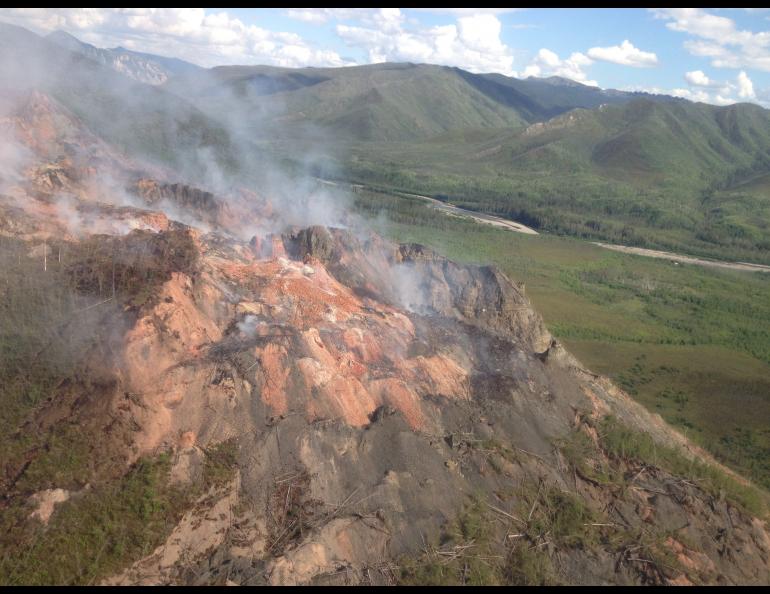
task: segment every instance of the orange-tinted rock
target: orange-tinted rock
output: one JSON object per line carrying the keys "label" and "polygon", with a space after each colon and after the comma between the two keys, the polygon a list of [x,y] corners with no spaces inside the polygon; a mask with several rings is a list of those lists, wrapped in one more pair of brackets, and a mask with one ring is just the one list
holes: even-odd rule
{"label": "orange-tinted rock", "polygon": [[455,361],[443,354],[430,357],[419,356],[413,359],[403,361],[402,365],[414,385],[418,386],[418,391],[423,394],[428,394],[454,398],[469,398],[468,372]]}
{"label": "orange-tinted rock", "polygon": [[286,413],[288,409],[287,388],[287,382],[290,370],[286,349],[282,346],[274,344],[269,344],[262,348],[255,349],[255,356],[260,363],[260,367],[264,378],[261,393],[262,400],[269,405],[276,415],[281,415]]}
{"label": "orange-tinted rock", "polygon": [[373,392],[379,396],[379,400],[393,407],[402,413],[408,424],[415,430],[421,429],[424,425],[425,421],[420,404],[420,399],[408,386],[403,380],[396,378],[386,378],[388,379],[377,380],[371,383],[371,388]]}

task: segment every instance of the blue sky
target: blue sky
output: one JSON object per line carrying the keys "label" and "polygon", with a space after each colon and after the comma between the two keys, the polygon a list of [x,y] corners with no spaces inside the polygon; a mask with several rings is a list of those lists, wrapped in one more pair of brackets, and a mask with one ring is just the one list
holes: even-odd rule
{"label": "blue sky", "polygon": [[229,64],[270,64],[284,66],[339,66],[386,61],[426,62],[457,66],[476,72],[498,72],[517,77],[557,75],[600,87],[668,93],[717,104],[750,100],[770,107],[770,11],[763,9],[286,9],[14,9],[0,8],[0,19],[21,25],[43,34],[59,28],[102,48],[122,45],[136,50],[179,57],[206,66]]}

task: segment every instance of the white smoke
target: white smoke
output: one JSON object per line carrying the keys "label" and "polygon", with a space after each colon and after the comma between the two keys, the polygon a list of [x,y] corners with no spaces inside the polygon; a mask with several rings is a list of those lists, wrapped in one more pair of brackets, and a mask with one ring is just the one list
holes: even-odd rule
{"label": "white smoke", "polygon": [[17,140],[13,131],[9,125],[3,123],[4,115],[0,110],[0,192],[7,191],[8,188],[19,183],[24,179],[23,172],[33,161],[33,154],[29,149]]}
{"label": "white smoke", "polygon": [[[53,52],[43,40],[27,33],[29,45],[23,58],[26,66],[22,69],[0,39],[0,83],[50,93],[52,89],[72,90],[69,107],[81,109],[78,115],[96,136],[104,137],[108,145],[130,152],[131,159],[119,158],[107,166],[96,160],[92,177],[80,181],[87,199],[110,206],[163,212],[169,218],[208,233],[219,232],[247,241],[256,234],[260,238],[314,225],[348,229],[361,239],[369,234],[372,224],[353,213],[353,202],[345,187],[317,180],[319,174],[335,177],[330,164],[336,162],[338,143],[323,130],[311,124],[301,127],[292,122],[292,138],[281,138],[288,132],[283,123],[286,110],[281,93],[274,93],[266,100],[265,90],[253,84],[238,90],[219,80],[207,81],[214,95],[188,93],[175,96],[173,83],[165,90],[136,83],[99,66],[83,69],[84,58],[71,55],[58,46]],[[221,221],[165,198],[149,205],[131,189],[141,176],[168,184],[179,182],[210,192],[227,206]],[[76,203],[85,196],[72,197],[58,195],[56,210],[65,228],[77,238],[93,232],[123,234],[134,228],[148,228],[139,218],[122,215],[111,225]],[[383,279],[388,277],[403,306],[412,311],[422,311],[427,303],[417,271],[398,265],[391,271],[382,270]],[[1,174],[4,179],[17,179],[29,152],[4,142]],[[100,102],[112,102],[127,113],[135,114],[137,118],[89,112],[91,106],[98,112],[100,106],[86,95],[78,95],[81,86],[95,94]],[[190,121],[201,123],[203,130],[216,136],[215,142],[197,142],[196,137],[185,136]],[[288,164],[272,148],[284,141],[296,148]],[[76,152],[71,161],[90,163],[93,155],[76,153],[83,148],[70,142],[66,150]],[[168,162],[159,161],[156,140],[168,150]],[[147,150],[137,151],[137,144],[146,145]]]}
{"label": "white smoke", "polygon": [[253,337],[258,334],[258,330],[262,327],[266,327],[266,323],[264,321],[260,320],[254,315],[248,314],[236,325],[239,332],[247,337]]}

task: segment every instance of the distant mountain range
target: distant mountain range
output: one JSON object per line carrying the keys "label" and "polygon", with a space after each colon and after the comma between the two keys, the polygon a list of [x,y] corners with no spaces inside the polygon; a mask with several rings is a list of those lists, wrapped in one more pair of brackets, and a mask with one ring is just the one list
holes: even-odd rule
{"label": "distant mountain range", "polygon": [[407,140],[467,127],[501,127],[543,121],[575,108],[592,109],[604,104],[622,103],[640,97],[666,101],[682,101],[672,97],[601,89],[560,77],[518,79],[498,74],[475,74],[458,68],[421,64],[386,63],[355,67],[294,69],[263,66],[226,66],[206,69],[178,59],[131,51],[121,47],[103,49],[83,42],[63,31],[56,31],[46,36],[47,41],[83,55],[136,81],[154,85],[165,85],[166,89],[214,110],[229,98],[236,98],[242,111],[244,101],[260,101],[262,111],[271,109],[271,97],[280,96],[281,124],[308,120],[332,128],[347,138],[362,140]]}
{"label": "distant mountain range", "polygon": [[[458,129],[515,127],[546,120],[576,108],[593,109],[605,104],[618,104],[642,97],[657,101],[682,102],[674,97],[600,89],[558,77],[518,79],[497,74],[474,74],[458,68],[424,64],[384,63],[356,67],[291,69],[262,66],[227,66],[187,73],[169,79],[164,87],[181,96],[189,97],[205,111],[264,112],[280,116],[280,129],[272,130],[280,136],[291,135],[295,126],[301,135],[307,122],[333,130],[336,138],[380,141],[415,140]],[[247,123],[249,118],[239,117]]]}
{"label": "distant mountain range", "polygon": [[139,82],[156,85],[164,83],[172,76],[188,74],[203,70],[203,68],[182,60],[137,52],[120,47],[109,49],[98,48],[90,44],[84,43],[73,36],[63,31],[56,31],[44,37],[49,41],[74,52],[80,53],[106,66]]}

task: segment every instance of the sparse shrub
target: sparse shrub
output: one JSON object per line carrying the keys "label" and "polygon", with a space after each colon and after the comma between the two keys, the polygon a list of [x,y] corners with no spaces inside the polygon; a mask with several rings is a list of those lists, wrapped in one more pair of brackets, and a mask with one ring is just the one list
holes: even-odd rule
{"label": "sparse shrub", "polygon": [[569,433],[567,437],[557,440],[555,445],[567,461],[583,479],[606,485],[616,483],[618,478],[612,468],[605,464],[596,445],[584,431],[578,429]]}
{"label": "sparse shrub", "polygon": [[404,557],[399,561],[400,573],[399,583],[405,585],[499,585],[505,583],[502,569],[505,550],[500,544],[497,526],[482,498],[478,496],[471,499],[449,525],[443,535],[441,548],[430,547],[416,558]]}
{"label": "sparse shrub", "polygon": [[520,543],[513,548],[508,557],[504,571],[507,583],[519,586],[543,586],[556,585],[557,581],[551,560],[547,554],[542,548],[524,543]]}
{"label": "sparse shrub", "polygon": [[681,451],[673,447],[657,444],[649,435],[630,429],[611,416],[606,416],[600,424],[599,431],[602,447],[608,455],[624,459],[631,459],[657,466],[676,476],[696,481],[705,490],[717,498],[725,497],[734,504],[751,514],[762,518],[767,512],[767,496],[751,484],[745,484],[714,465],[685,456]]}
{"label": "sparse shrub", "polygon": [[596,514],[581,497],[554,486],[541,483],[537,488],[530,486],[523,489],[519,509],[520,516],[526,519],[526,534],[536,544],[540,544],[547,539],[558,545],[566,547],[586,547],[596,542],[596,531],[591,528],[590,524],[596,521]]}
{"label": "sparse shrub", "polygon": [[550,558],[550,547],[569,548],[591,546],[597,541],[596,529],[590,525],[595,519],[595,513],[577,496],[564,491],[553,485],[524,485],[516,494],[518,521],[512,521],[510,516],[498,516],[481,496],[474,497],[467,503],[445,530],[440,547],[430,546],[418,557],[405,557],[400,560],[400,583],[414,585],[553,585],[559,582]]}
{"label": "sparse shrub", "polygon": [[123,237],[94,235],[72,246],[66,256],[65,270],[75,289],[81,293],[107,298],[113,296],[121,302],[137,309],[152,302],[161,284],[169,279],[173,272],[191,273],[197,261],[197,251],[189,231],[179,229],[156,233],[149,231],[136,230]]}
{"label": "sparse shrub", "polygon": [[237,464],[238,443],[236,439],[232,438],[208,448],[204,451],[205,457],[203,472],[203,482],[205,487],[220,486],[231,480],[235,471]]}
{"label": "sparse shrub", "polygon": [[179,519],[191,500],[191,494],[169,485],[170,456],[165,454],[155,459],[141,459],[122,479],[95,487],[73,496],[69,501],[59,504],[46,527],[35,521],[25,521],[29,510],[19,504],[3,511],[0,522],[2,526],[0,568],[0,583],[7,585],[36,585],[40,584],[83,585],[96,583],[99,579],[122,569],[129,561],[150,553],[162,540]]}

